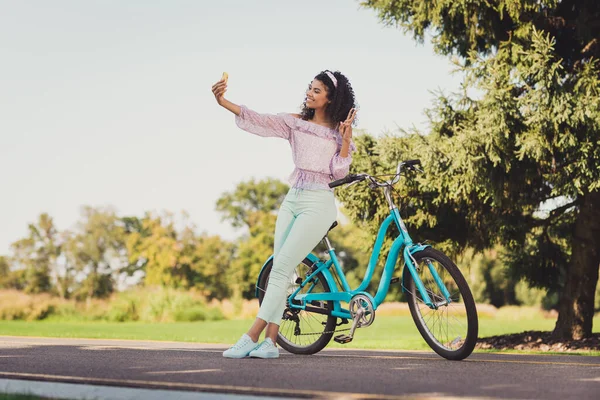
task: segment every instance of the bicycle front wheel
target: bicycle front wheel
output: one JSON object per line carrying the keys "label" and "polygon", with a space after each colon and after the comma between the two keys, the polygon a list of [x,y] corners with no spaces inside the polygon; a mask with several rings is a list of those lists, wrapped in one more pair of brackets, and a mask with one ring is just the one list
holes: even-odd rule
{"label": "bicycle front wheel", "polygon": [[[277,341],[280,346],[291,353],[308,355],[316,353],[324,348],[332,338],[336,325],[337,318],[330,315],[290,308],[288,303],[282,315]],[[299,287],[299,283],[303,281],[310,273],[312,266],[312,262],[305,258],[295,269],[291,277],[288,292],[288,297]],[[319,273],[312,282],[304,287],[298,294],[314,293],[330,293],[330,288],[323,275]],[[273,263],[273,259],[265,266],[265,270],[258,284],[259,291],[258,296],[259,304],[262,304]],[[309,305],[325,313],[330,313],[333,309],[333,301],[316,301]]]}
{"label": "bicycle front wheel", "polygon": [[[407,278],[405,284],[410,311],[417,328],[430,347],[439,355],[450,360],[462,360],[471,354],[476,344],[478,332],[478,320],[476,306],[471,292],[466,281],[457,266],[445,255],[431,247],[413,254],[418,274],[431,301],[435,305],[433,308],[425,304],[410,273],[406,273]],[[450,295],[449,303],[432,275],[432,269],[436,271],[440,279]]]}

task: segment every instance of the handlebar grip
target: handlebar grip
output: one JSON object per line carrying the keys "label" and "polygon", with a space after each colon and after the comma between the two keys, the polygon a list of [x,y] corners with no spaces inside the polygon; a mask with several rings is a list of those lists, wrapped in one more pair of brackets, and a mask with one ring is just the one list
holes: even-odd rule
{"label": "handlebar grip", "polygon": [[331,188],[332,188],[348,183],[349,183],[355,180],[357,176],[354,174],[350,174],[345,177],[331,182],[327,185]]}
{"label": "handlebar grip", "polygon": [[404,162],[405,165],[409,167],[411,167],[415,165],[420,165],[421,163],[422,162],[418,159],[413,159],[415,160],[408,160]]}

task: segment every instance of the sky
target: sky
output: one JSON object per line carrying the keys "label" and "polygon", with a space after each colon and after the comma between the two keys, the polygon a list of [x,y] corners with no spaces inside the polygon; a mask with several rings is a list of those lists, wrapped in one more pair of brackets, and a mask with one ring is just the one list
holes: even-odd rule
{"label": "sky", "polygon": [[229,240],[239,235],[215,210],[216,200],[241,182],[271,177],[285,181],[294,168],[288,143],[278,138],[260,138],[236,127],[233,114],[218,106],[210,89],[226,70],[230,75],[226,98],[262,113],[298,112],[308,83],[323,69],[339,70],[351,80],[359,106],[357,129],[376,135],[416,127],[427,132],[425,109],[431,106],[435,91],[453,92],[459,89],[461,79],[447,57],[435,55],[429,41],[419,44],[399,28],[383,26],[374,11],[362,8],[356,0],[251,1],[243,0],[166,0],[0,1],[0,255],[10,255],[10,244],[26,235],[28,225],[46,211],[60,230],[71,229],[80,217],[81,206],[113,207],[120,216],[130,215],[143,216],[145,211],[187,213],[199,233],[215,234]]}

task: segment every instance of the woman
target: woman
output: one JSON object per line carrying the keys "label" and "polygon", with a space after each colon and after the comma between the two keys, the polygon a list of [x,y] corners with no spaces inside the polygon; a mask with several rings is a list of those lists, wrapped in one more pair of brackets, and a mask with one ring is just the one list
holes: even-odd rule
{"label": "woman", "polygon": [[[319,73],[311,82],[300,114],[259,114],[242,105],[237,105],[223,98],[227,88],[226,75],[211,88],[219,105],[234,113],[236,124],[242,129],[259,136],[284,138],[291,144],[295,168],[289,179],[292,186],[281,205],[277,216],[274,243],[274,260],[264,298],[255,322],[236,344],[223,353],[223,357],[234,358],[252,357],[265,358],[277,358],[279,354],[276,344],[279,327],[285,307],[288,286],[295,267],[316,247],[336,218],[337,214],[333,191],[327,184],[333,180],[340,179],[348,174],[352,152],[355,148],[352,139],[352,127],[356,114],[354,92],[347,78],[338,71],[333,72],[327,70]],[[258,345],[259,337],[266,327],[265,340]]]}

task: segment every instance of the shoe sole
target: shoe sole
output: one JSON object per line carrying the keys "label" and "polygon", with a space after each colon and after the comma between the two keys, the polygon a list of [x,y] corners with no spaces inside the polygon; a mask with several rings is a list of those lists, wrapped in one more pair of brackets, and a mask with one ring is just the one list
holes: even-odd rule
{"label": "shoe sole", "polygon": [[245,355],[241,356],[222,356],[225,358],[235,359],[239,359],[243,358],[248,357],[248,355]]}
{"label": "shoe sole", "polygon": [[250,352],[244,355],[223,355],[224,358],[228,358],[239,359],[243,358],[248,357]]}
{"label": "shoe sole", "polygon": [[279,358],[279,354],[273,355],[263,355],[249,354],[249,357],[253,358],[270,359]]}

